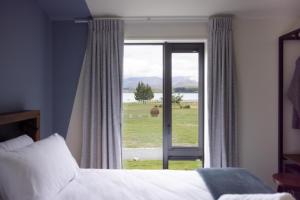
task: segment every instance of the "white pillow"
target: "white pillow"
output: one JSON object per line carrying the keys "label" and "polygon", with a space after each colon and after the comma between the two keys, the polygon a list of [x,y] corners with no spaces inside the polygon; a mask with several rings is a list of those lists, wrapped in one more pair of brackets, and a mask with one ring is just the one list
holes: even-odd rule
{"label": "white pillow", "polygon": [[57,134],[55,134],[41,141],[39,141],[21,149],[9,152],[0,152],[0,196],[7,200],[42,200],[51,199],[71,181],[75,178],[78,172],[79,168],[75,160],[72,156],[63,138]]}
{"label": "white pillow", "polygon": [[218,200],[295,200],[293,196],[291,194],[287,193],[277,193],[273,194],[226,194],[221,196]]}
{"label": "white pillow", "polygon": [[27,135],[23,135],[18,137],[17,137],[10,140],[5,141],[0,143],[0,152],[5,151],[11,151],[15,150],[20,149],[29,145],[33,143],[35,143],[34,142],[31,137],[30,137]]}

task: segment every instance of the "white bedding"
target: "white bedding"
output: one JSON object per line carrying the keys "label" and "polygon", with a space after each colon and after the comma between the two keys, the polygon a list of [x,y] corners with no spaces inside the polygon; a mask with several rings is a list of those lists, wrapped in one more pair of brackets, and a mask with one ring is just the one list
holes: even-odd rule
{"label": "white bedding", "polygon": [[61,190],[56,199],[57,200],[151,200],[211,200],[213,199],[204,182],[200,176],[196,171],[154,170],[111,170],[89,169],[80,169],[79,175],[62,190]]}

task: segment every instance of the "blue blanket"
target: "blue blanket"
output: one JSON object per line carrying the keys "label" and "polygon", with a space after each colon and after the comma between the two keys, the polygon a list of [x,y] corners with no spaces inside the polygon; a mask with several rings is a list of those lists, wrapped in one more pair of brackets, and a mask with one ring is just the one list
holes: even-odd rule
{"label": "blue blanket", "polygon": [[197,170],[204,180],[214,199],[218,199],[221,195],[226,194],[253,194],[257,193],[261,194],[266,193],[275,193],[272,189],[266,185],[259,179],[244,169],[236,168],[227,168],[217,169],[212,168],[208,169],[199,169]]}

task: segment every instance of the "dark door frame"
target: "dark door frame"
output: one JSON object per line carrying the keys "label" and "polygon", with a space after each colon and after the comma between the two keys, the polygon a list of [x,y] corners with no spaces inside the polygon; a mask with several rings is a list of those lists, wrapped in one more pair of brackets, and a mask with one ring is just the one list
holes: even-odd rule
{"label": "dark door frame", "polygon": [[[163,169],[168,169],[168,160],[189,160],[204,159],[204,149],[204,95],[205,91],[204,84],[204,43],[164,43],[164,66],[163,75],[164,79],[163,88],[163,100],[164,98],[163,106],[164,112],[163,133]],[[199,124],[198,137],[198,147],[187,147],[173,146],[172,143],[172,53],[198,53],[199,61],[198,60],[199,66],[199,83],[198,87],[200,92],[198,92],[198,117]]]}
{"label": "dark door frame", "polygon": [[[192,160],[201,159],[203,163],[204,161],[204,99],[205,89],[204,85],[205,61],[205,42],[194,42],[170,43],[166,42],[164,43],[124,43],[124,45],[159,45],[163,46],[163,134],[163,169],[168,169],[168,160]],[[172,112],[171,108],[172,104],[172,68],[171,57],[172,53],[194,53],[198,51],[199,57],[199,83],[198,87],[200,92],[198,92],[198,111],[199,115],[198,122],[199,120],[198,141],[198,147],[184,147],[172,146],[171,142],[172,140]]]}

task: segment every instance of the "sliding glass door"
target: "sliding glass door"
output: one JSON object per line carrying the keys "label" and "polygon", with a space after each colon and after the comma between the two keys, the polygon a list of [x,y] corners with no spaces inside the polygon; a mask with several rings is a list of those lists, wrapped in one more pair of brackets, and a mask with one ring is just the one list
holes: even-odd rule
{"label": "sliding glass door", "polygon": [[203,160],[203,133],[204,127],[203,123],[204,105],[204,43],[174,43],[146,44],[125,44],[124,61],[123,100],[123,151],[124,167],[128,169],[193,169],[201,167],[201,160]]}
{"label": "sliding glass door", "polygon": [[168,169],[169,167],[169,161],[192,160],[203,160],[204,110],[204,43],[194,43],[188,44],[184,43],[166,43],[164,50],[165,61],[164,66],[164,117],[164,133],[163,168]]}

